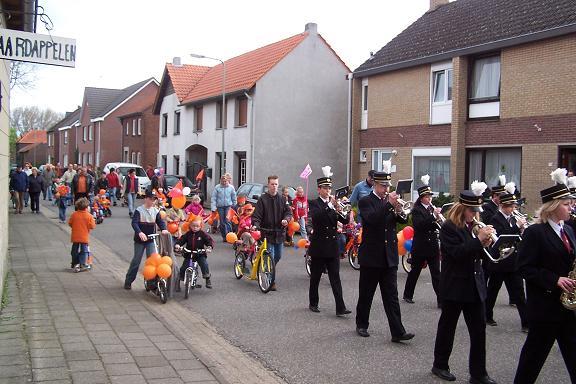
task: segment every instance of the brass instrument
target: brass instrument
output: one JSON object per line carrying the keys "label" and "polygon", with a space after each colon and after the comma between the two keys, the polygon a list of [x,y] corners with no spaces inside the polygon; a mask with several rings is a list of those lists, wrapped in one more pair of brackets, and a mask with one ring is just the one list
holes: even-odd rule
{"label": "brass instrument", "polygon": [[334,200],[341,210],[337,210],[335,206],[330,207],[343,218],[347,218],[347,217],[352,209],[352,208],[351,204],[343,203],[342,199],[338,199],[334,196],[330,194],[330,201]]}
{"label": "brass instrument", "polygon": [[[516,249],[515,245],[514,246],[498,249],[499,258],[494,258],[490,251],[491,247],[484,247],[483,250],[487,258],[493,263],[497,263],[513,255]],[[486,227],[487,225],[480,221],[474,218],[473,223],[472,233],[473,237],[477,238],[477,234],[479,229]],[[492,241],[492,247],[498,241],[498,237],[496,233],[492,232],[490,236]]]}
{"label": "brass instrument", "polygon": [[409,215],[414,205],[415,204],[411,201],[405,201],[401,198],[397,198],[396,213],[399,216],[403,219],[407,219],[408,215]]}
{"label": "brass instrument", "polygon": [[518,227],[522,230],[526,229],[528,226],[532,224],[533,223],[528,222],[528,218],[527,215],[524,214],[515,209],[512,212],[512,216],[517,220],[521,219],[525,221],[525,224],[520,227]]}
{"label": "brass instrument", "polygon": [[432,204],[430,204],[433,210],[433,215],[435,218],[436,219],[435,224],[437,225],[438,229],[440,229],[442,225],[446,220],[446,219],[442,213],[440,212],[436,213],[436,209],[438,209]]}
{"label": "brass instrument", "polygon": [[[576,291],[572,291],[571,293],[567,293],[563,291],[560,297],[560,300],[562,304],[565,308],[573,311],[576,310]],[[569,278],[573,280],[576,280],[576,259],[571,270],[568,275],[568,279]]]}

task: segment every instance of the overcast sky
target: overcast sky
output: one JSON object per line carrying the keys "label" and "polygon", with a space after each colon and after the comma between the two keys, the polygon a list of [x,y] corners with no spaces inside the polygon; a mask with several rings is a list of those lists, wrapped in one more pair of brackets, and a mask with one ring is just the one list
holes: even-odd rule
{"label": "overcast sky", "polygon": [[[183,63],[213,66],[216,62],[188,57],[191,52],[226,60],[243,53],[302,32],[307,22],[317,22],[319,31],[352,71],[367,59],[371,50],[375,52],[427,11],[430,0],[382,0],[378,1],[302,0],[279,1],[271,0],[211,0],[164,0],[160,1],[140,0],[104,0],[94,1],[72,0],[38,0],[55,25],[51,35],[76,39],[77,47],[76,68],[69,68],[38,65],[36,88],[27,92],[16,91],[12,94],[11,107],[34,105],[62,112],[74,110],[82,101],[84,87],[122,88],[150,77],[160,81],[165,62],[171,62],[174,56],[181,56]],[[48,34],[40,21],[36,33]]]}

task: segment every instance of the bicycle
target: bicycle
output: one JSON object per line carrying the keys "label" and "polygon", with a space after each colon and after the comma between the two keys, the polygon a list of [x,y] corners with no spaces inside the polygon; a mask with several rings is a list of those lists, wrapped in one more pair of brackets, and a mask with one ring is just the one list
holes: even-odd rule
{"label": "bicycle", "polygon": [[359,270],[360,266],[358,260],[358,252],[361,241],[362,230],[360,224],[357,224],[353,229],[347,232],[348,238],[345,248],[345,252],[347,256],[349,263],[354,270]]}
{"label": "bicycle", "polygon": [[[234,268],[234,272],[236,279],[241,279],[245,273],[250,273],[252,267],[254,263],[254,256],[258,249],[258,245],[257,243],[252,246],[245,244],[241,243],[237,243],[233,245],[235,250]],[[246,266],[246,261],[249,261],[251,266],[248,269]]]}
{"label": "bicycle", "polygon": [[183,246],[183,255],[192,255],[189,259],[189,263],[185,271],[184,280],[184,298],[188,300],[189,294],[191,289],[197,288],[201,288],[203,286],[197,283],[198,275],[198,271],[199,265],[197,261],[196,257],[200,255],[205,255],[212,251],[208,248],[205,248],[192,251]]}
{"label": "bicycle", "polygon": [[[144,280],[144,284],[146,292],[150,292],[151,291],[160,297],[161,302],[164,304],[168,301],[168,280],[157,276],[152,280]],[[154,253],[158,253],[158,249],[157,238],[161,235],[157,233],[148,235],[148,238],[153,240],[154,246]]]}
{"label": "bicycle", "polygon": [[[267,240],[265,237],[263,241],[258,240],[254,248],[255,255],[250,274],[250,280],[257,280],[260,289],[262,293],[268,293],[271,289],[275,279],[275,263],[267,247]],[[244,275],[245,265],[246,259],[244,258],[244,254],[237,252],[235,257],[234,268],[237,279],[241,279]]]}

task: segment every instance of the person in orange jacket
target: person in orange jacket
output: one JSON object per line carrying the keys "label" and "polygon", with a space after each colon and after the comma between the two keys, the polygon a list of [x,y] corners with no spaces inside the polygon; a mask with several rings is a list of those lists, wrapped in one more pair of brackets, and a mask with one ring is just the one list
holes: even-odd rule
{"label": "person in orange jacket", "polygon": [[72,260],[71,265],[75,272],[80,272],[89,270],[87,262],[89,251],[89,232],[97,226],[93,217],[88,211],[89,203],[87,198],[79,198],[75,204],[76,211],[71,215],[68,224],[72,228],[71,235],[72,248],[71,251]]}

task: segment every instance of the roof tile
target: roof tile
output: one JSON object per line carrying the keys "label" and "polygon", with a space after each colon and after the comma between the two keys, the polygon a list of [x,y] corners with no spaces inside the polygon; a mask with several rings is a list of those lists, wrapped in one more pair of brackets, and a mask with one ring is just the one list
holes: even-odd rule
{"label": "roof tile", "polygon": [[190,92],[193,87],[197,85],[202,78],[211,68],[207,66],[202,66],[183,64],[185,65],[178,66],[168,63],[166,67],[177,97],[179,101],[182,101]]}
{"label": "roof tile", "polygon": [[44,130],[31,130],[27,132],[17,141],[20,144],[47,143],[47,138],[46,131]]}

